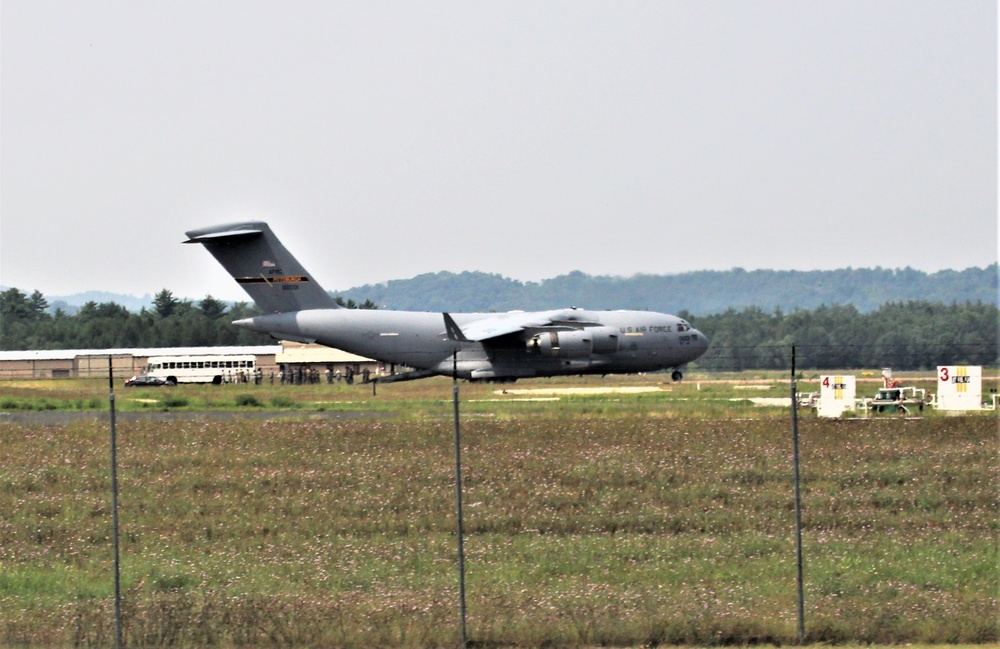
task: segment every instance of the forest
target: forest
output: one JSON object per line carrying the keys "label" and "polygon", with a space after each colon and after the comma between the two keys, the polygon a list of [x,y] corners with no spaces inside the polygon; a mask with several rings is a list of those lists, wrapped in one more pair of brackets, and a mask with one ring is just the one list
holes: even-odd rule
{"label": "forest", "polygon": [[796,367],[804,369],[852,369],[889,367],[902,370],[931,369],[939,365],[996,365],[1000,356],[1000,323],[997,306],[980,302],[949,305],[922,301],[888,302],[871,313],[862,313],[853,306],[822,306],[812,310],[798,310],[785,314],[779,308],[769,314],[756,306],[700,317],[683,311],[679,313],[711,339],[709,350],[698,362],[698,367],[711,370],[782,369],[790,367],[792,344],[796,349]]}
{"label": "forest", "polygon": [[[790,367],[792,344],[796,346],[796,366],[805,369],[849,369],[890,367],[901,370],[924,369],[953,364],[996,365],[1000,359],[1000,311],[995,304],[980,301],[948,304],[913,300],[904,302],[888,302],[867,314],[850,305],[821,306],[810,310],[798,309],[785,313],[778,307],[769,312],[759,307],[730,308],[716,314],[702,316],[685,310],[677,311],[712,340],[708,353],[697,362],[696,367],[711,370],[781,369]],[[274,344],[270,337],[232,326],[231,321],[260,314],[256,307],[242,302],[228,304],[208,296],[198,302],[176,298],[167,288],[156,294],[152,308],[133,312],[113,302],[89,302],[72,316],[57,308],[53,313],[43,294],[11,288],[0,293],[0,350],[91,349],[249,345]],[[347,308],[377,308],[371,300],[360,303],[337,296],[338,302]]]}
{"label": "forest", "polygon": [[460,312],[539,310],[572,306],[591,309],[643,309],[674,314],[683,309],[702,315],[723,313],[728,309],[760,308],[766,311],[780,310],[816,309],[824,305],[850,304],[867,314],[887,303],[918,301],[949,304],[981,301],[997,304],[999,267],[994,263],[987,267],[929,273],[913,269],[846,269],[815,271],[759,270],[696,271],[671,275],[635,275],[631,277],[594,276],[578,271],[537,282],[523,282],[495,274],[480,272],[438,272],[335,292],[359,302],[370,301],[393,309]]}

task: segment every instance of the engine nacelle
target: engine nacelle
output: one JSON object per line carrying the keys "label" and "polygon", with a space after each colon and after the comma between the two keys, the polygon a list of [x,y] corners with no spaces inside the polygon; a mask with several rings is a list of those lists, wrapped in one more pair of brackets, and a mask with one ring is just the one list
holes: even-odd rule
{"label": "engine nacelle", "polygon": [[616,329],[609,327],[599,327],[568,331],[554,331],[538,333],[529,338],[526,342],[527,351],[532,354],[548,357],[574,359],[588,359],[592,353],[611,353],[617,350],[618,341]]}
{"label": "engine nacelle", "polygon": [[536,334],[527,341],[527,348],[529,353],[536,354],[545,357],[578,359],[588,358],[592,352],[592,339],[589,333],[581,330],[573,331],[553,331]]}

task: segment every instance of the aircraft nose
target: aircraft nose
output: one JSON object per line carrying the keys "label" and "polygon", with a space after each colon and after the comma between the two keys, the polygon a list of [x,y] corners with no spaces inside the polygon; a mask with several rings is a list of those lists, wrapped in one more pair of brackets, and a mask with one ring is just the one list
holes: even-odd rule
{"label": "aircraft nose", "polygon": [[709,339],[697,329],[692,329],[691,331],[693,344],[699,351],[699,355],[703,354],[707,349],[710,343]]}

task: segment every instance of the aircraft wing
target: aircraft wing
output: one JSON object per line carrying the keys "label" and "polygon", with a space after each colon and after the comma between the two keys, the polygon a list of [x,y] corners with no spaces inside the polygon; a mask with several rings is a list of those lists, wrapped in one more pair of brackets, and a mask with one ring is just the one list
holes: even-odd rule
{"label": "aircraft wing", "polygon": [[561,331],[574,330],[598,324],[580,319],[574,314],[561,311],[552,312],[516,312],[493,315],[472,321],[462,326],[457,325],[448,313],[444,313],[447,334],[450,339],[480,342],[523,331]]}

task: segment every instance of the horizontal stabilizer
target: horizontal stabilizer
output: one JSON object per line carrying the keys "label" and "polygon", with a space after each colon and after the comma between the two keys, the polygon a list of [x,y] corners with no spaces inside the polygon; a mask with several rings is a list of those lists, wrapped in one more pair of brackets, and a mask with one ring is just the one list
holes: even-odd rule
{"label": "horizontal stabilizer", "polygon": [[[260,229],[240,229],[236,230],[214,231],[205,232],[204,234],[196,235],[182,243],[207,243],[205,242],[217,243],[224,239],[233,239],[260,235],[264,232]],[[199,231],[193,231],[186,234],[189,236]]]}

